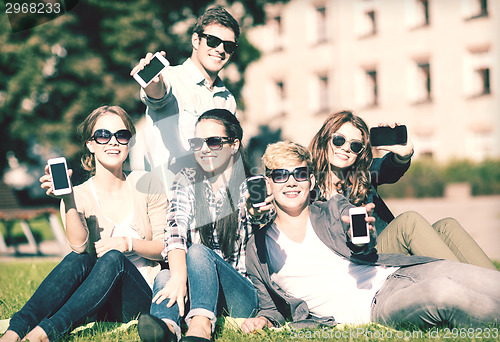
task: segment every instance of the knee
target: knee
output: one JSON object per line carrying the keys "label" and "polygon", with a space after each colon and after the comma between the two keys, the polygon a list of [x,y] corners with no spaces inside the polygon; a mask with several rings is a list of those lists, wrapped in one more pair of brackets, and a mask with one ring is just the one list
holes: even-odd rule
{"label": "knee", "polygon": [[98,263],[103,264],[122,264],[125,258],[126,258],[124,254],[121,252],[117,250],[110,250],[103,255],[103,256],[98,259]]}
{"label": "knee", "polygon": [[95,261],[94,257],[87,253],[77,253],[73,251],[67,255],[63,260],[64,264],[72,264],[80,266],[84,268],[92,268],[95,263]]}
{"label": "knee", "polygon": [[194,244],[189,247],[189,248],[186,256],[187,260],[197,260],[207,258],[210,254],[210,249],[206,246],[202,244]]}
{"label": "knee", "polygon": [[426,221],[424,217],[418,213],[414,211],[408,211],[401,214],[395,218],[397,224],[396,226],[400,233],[404,235],[404,236],[409,235],[411,236],[413,232],[421,227],[426,224],[429,226],[431,225]]}
{"label": "knee", "polygon": [[451,233],[463,230],[463,229],[456,219],[449,217],[445,218],[438,221],[433,225],[436,231],[441,232],[446,232],[444,231]]}
{"label": "knee", "polygon": [[194,244],[189,247],[186,257],[186,262],[188,266],[191,265],[198,267],[209,264],[213,259],[211,254],[212,250],[206,246],[202,244]]}

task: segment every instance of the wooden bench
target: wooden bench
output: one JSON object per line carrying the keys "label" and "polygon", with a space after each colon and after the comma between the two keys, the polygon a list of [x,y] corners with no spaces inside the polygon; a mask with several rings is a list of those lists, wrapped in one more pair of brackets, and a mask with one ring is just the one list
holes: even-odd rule
{"label": "wooden bench", "polygon": [[[60,255],[65,255],[69,250],[68,244],[65,235],[64,231],[59,219],[59,209],[55,206],[25,207],[19,204],[19,200],[13,189],[0,180],[0,222],[2,222],[6,230],[6,239],[0,231],[0,254],[9,254],[9,250],[6,241],[11,240],[12,230],[15,224],[19,222],[23,232],[31,249],[35,254],[40,255],[42,254],[29,225],[29,220],[42,216],[46,217],[51,227],[60,249]],[[15,254],[20,254],[16,246],[14,246]]]}

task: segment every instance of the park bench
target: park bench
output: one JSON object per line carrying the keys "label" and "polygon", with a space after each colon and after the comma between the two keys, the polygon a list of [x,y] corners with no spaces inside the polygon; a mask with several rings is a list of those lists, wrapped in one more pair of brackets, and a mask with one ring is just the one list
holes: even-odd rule
{"label": "park bench", "polygon": [[[65,234],[59,219],[59,210],[56,206],[52,205],[33,207],[22,206],[13,189],[0,180],[0,222],[5,226],[5,238],[0,230],[0,255],[10,254],[7,244],[12,239],[12,231],[15,224],[19,222],[22,230],[32,251],[38,255],[42,255],[39,246],[34,238],[33,233],[29,225],[29,221],[38,217],[45,217],[49,223],[60,249],[60,255],[65,255],[69,250],[68,244],[66,239]],[[20,254],[16,245],[14,247],[16,256]]]}

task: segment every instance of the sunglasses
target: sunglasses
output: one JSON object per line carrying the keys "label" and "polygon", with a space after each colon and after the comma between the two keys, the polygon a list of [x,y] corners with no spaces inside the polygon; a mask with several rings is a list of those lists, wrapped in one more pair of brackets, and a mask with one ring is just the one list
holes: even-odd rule
{"label": "sunglasses", "polygon": [[127,145],[132,137],[132,133],[128,130],[124,129],[116,131],[118,132],[112,133],[106,129],[97,129],[92,136],[90,140],[94,140],[97,144],[101,144],[103,145],[108,143],[112,138],[114,136],[119,144],[123,145]]}
{"label": "sunglasses", "polygon": [[194,151],[198,151],[202,149],[204,143],[206,143],[209,149],[212,150],[220,150],[223,148],[223,144],[225,143],[229,143],[233,142],[234,139],[227,137],[223,137],[213,136],[215,137],[201,138],[194,138],[188,139],[189,145],[190,145],[190,149]]}
{"label": "sunglasses", "polygon": [[342,147],[347,141],[349,144],[349,151],[355,154],[358,154],[362,152],[364,148],[364,145],[362,141],[356,139],[350,140],[348,141],[345,136],[339,133],[335,133],[333,136],[332,141],[333,145],[337,147]]}
{"label": "sunglasses", "polygon": [[304,182],[309,180],[309,172],[308,167],[299,167],[291,171],[284,169],[274,169],[269,175],[274,183],[286,183],[289,179],[290,175],[294,175],[293,176],[297,182]]}
{"label": "sunglasses", "polygon": [[209,34],[203,33],[201,33],[197,35],[201,38],[206,38],[207,44],[209,47],[214,48],[218,47],[222,42],[223,44],[224,49],[228,54],[232,54],[235,51],[238,46],[236,42],[230,41],[224,41],[217,37]]}

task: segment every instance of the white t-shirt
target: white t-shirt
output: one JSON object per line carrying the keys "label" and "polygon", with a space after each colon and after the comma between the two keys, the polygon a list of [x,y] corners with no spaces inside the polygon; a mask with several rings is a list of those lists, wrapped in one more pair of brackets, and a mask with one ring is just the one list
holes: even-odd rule
{"label": "white t-shirt", "polygon": [[309,220],[308,222],[305,237],[301,243],[292,241],[273,224],[266,234],[267,256],[272,280],[291,296],[304,300],[307,304],[311,314],[319,317],[332,316],[340,323],[366,323],[370,322],[371,303],[375,294],[382,286],[389,275],[396,271],[399,267],[368,266],[356,264],[338,255],[321,241],[316,234]]}

